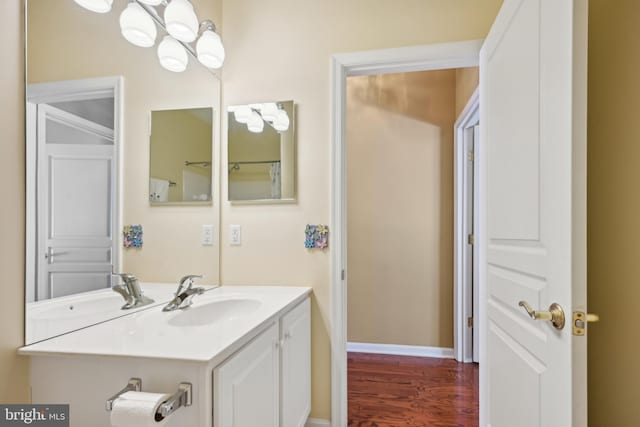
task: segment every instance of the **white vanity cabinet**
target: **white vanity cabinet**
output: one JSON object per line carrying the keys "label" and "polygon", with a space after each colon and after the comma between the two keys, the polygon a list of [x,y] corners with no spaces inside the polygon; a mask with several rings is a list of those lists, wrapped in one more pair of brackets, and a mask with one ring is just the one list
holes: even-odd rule
{"label": "white vanity cabinet", "polygon": [[303,427],[309,415],[311,398],[310,333],[310,300],[307,298],[248,344],[214,369],[213,375],[214,393],[214,427]]}
{"label": "white vanity cabinet", "polygon": [[181,383],[192,383],[192,405],[179,408],[167,418],[165,427],[304,427],[310,411],[311,373],[310,336],[310,287],[224,286],[206,292],[196,298],[190,309],[164,312],[158,306],[22,348],[20,353],[31,357],[31,383],[33,404],[65,403],[70,405],[70,427],[111,427],[110,414],[105,408],[105,401],[122,389],[131,378],[140,378],[143,392],[174,394]]}

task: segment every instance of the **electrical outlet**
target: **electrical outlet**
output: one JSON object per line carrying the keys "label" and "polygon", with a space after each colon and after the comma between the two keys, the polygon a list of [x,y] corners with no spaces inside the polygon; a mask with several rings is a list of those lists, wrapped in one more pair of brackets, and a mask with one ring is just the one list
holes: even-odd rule
{"label": "electrical outlet", "polygon": [[230,244],[236,246],[242,245],[241,244],[241,226],[239,225],[230,225]]}
{"label": "electrical outlet", "polygon": [[213,245],[214,235],[214,229],[213,225],[203,225],[202,227],[202,231],[201,242],[203,246],[211,246]]}

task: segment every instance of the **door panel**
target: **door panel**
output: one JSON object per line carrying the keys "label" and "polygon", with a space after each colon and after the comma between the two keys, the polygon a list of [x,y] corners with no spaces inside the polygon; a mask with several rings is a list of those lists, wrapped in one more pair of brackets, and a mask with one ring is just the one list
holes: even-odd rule
{"label": "door panel", "polygon": [[[583,219],[586,209],[583,197],[575,197],[586,181],[585,158],[574,155],[586,147],[584,106],[573,101],[586,102],[586,79],[583,71],[586,67],[586,0],[506,0],[481,51],[481,152],[486,154],[483,160],[483,181],[486,187],[485,232],[481,240],[485,252],[481,266],[483,278],[486,282],[486,307],[487,313],[485,362],[488,405],[482,414],[482,424],[494,427],[551,427],[586,426],[580,415],[571,408],[585,404],[583,391],[571,388],[574,376],[586,376],[586,349],[574,345],[571,324],[572,309],[584,305],[584,271],[586,264]],[[554,301],[563,307],[567,323],[562,330],[557,330],[547,321],[533,320],[518,304],[525,300],[536,310],[546,310]]]}
{"label": "door panel", "polygon": [[282,398],[281,427],[304,427],[311,409],[311,371],[310,300],[308,299],[282,318],[282,326],[281,367],[282,375],[281,394]]}
{"label": "door panel", "polygon": [[279,427],[279,352],[278,348],[279,334],[278,324],[274,324],[253,341],[214,370],[214,426],[219,427]]}

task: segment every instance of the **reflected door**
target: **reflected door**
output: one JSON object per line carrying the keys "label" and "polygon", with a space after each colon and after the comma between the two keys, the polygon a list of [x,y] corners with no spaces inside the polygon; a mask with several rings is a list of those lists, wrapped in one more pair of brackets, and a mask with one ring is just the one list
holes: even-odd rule
{"label": "reflected door", "polygon": [[115,155],[113,130],[47,105],[39,104],[37,115],[37,141],[38,147],[37,216],[38,240],[36,301],[110,287],[114,246],[114,221]]}

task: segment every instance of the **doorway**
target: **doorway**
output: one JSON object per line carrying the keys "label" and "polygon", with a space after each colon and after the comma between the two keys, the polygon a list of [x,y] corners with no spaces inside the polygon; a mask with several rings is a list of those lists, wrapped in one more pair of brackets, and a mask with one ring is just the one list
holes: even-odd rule
{"label": "doorway", "polygon": [[[27,232],[33,239],[27,238],[27,303],[78,293],[111,287],[111,273],[120,266],[120,201],[119,180],[120,138],[120,78],[106,78],[29,85],[27,89],[27,166],[28,172],[27,191]],[[77,180],[76,176],[84,176],[83,180]]]}
{"label": "doorway", "polygon": [[[333,347],[332,370],[333,422],[337,425],[347,425],[347,314],[348,299],[346,294],[350,275],[347,265],[347,186],[347,149],[344,139],[344,133],[346,118],[346,78],[352,76],[369,76],[389,73],[453,69],[477,66],[480,42],[475,41],[415,48],[373,52],[369,55],[362,53],[351,56],[347,54],[334,56],[334,103],[333,128],[338,132],[334,137],[334,172],[333,235],[337,242],[333,252],[333,316],[335,323],[332,333]],[[451,347],[443,354],[452,358],[454,353]],[[383,65],[379,60],[380,56],[386,58]],[[450,311],[454,308],[451,298],[449,304]],[[408,346],[425,348],[429,346]],[[453,322],[451,313],[448,318]],[[441,350],[443,347],[433,347]]]}

